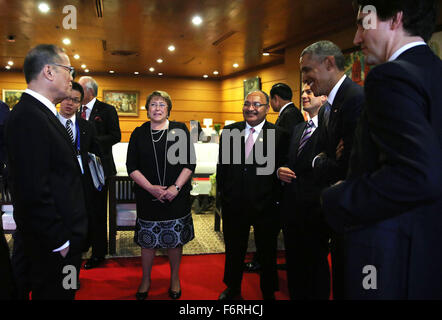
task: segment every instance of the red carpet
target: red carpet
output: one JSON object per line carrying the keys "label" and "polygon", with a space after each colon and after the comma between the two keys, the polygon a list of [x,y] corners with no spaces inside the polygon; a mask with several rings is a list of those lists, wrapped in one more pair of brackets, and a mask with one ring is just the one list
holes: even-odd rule
{"label": "red carpet", "polygon": [[[138,256],[133,258],[117,258],[107,259],[102,266],[89,270],[81,269],[80,278],[81,287],[76,296],[76,300],[133,300],[142,276],[141,260]],[[212,254],[210,255],[201,255],[183,256],[180,269],[180,274],[182,293],[181,300],[217,300],[219,295],[225,288],[223,281],[224,264],[225,254]],[[167,256],[159,256],[155,258],[151,276],[152,280],[148,300],[169,300],[167,292],[169,287],[170,269]],[[244,273],[242,285],[242,294],[245,300],[261,300],[261,294],[259,286],[259,275],[255,273]],[[275,295],[277,300],[288,300],[288,293],[285,271],[279,271],[280,289]],[[278,255],[278,263],[284,263],[283,252]]]}

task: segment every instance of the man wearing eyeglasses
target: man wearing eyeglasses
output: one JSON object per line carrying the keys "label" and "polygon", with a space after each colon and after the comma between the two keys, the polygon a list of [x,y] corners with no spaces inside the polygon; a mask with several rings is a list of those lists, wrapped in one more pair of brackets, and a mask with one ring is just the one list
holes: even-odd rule
{"label": "man wearing eyeglasses", "polygon": [[29,263],[29,276],[32,299],[75,299],[75,285],[64,282],[66,266],[74,266],[73,272],[79,270],[83,248],[87,230],[87,218],[81,176],[81,167],[76,155],[76,151],[66,130],[57,118],[56,105],[71,94],[72,69],[69,59],[62,49],[53,45],[38,45],[27,54],[24,63],[24,73],[28,87],[11,113],[6,125],[5,134],[9,168],[9,180],[14,210],[14,219],[17,225],[16,236],[21,244],[18,251]]}
{"label": "man wearing eyeglasses", "polygon": [[99,197],[99,193],[94,187],[88,163],[88,152],[101,156],[100,150],[96,140],[96,131],[92,124],[77,115],[77,113],[81,105],[84,95],[83,87],[78,82],[72,82],[72,89],[71,94],[60,103],[59,119],[68,132],[73,137],[73,141],[74,146],[81,157],[84,172],[83,176],[83,184],[85,191],[85,196],[86,206],[88,213],[88,233],[87,242],[84,250],[87,251],[94,233],[93,226],[94,213],[97,208],[97,200]]}
{"label": "man wearing eyeglasses", "polygon": [[[267,94],[261,91],[255,91],[248,94],[243,105],[243,116],[245,121],[238,122],[224,127],[220,140],[219,161],[217,168],[217,188],[221,202],[223,222],[223,229],[226,251],[224,278],[227,289],[221,293],[219,300],[230,300],[241,299],[241,286],[243,271],[243,263],[247,250],[250,227],[253,226],[256,246],[262,258],[262,271],[260,275],[261,289],[264,299],[275,299],[274,292],[278,290],[278,281],[276,261],[277,236],[279,232],[278,199],[280,193],[279,184],[274,170],[281,163],[287,147],[288,137],[284,130],[266,121],[266,116],[269,111],[269,98]],[[270,167],[266,172],[260,170]]]}
{"label": "man wearing eyeglasses", "polygon": [[98,89],[98,84],[93,78],[84,76],[79,79],[79,84],[83,87],[84,95],[81,108],[78,116],[88,121],[96,129],[97,137],[97,141],[102,155],[101,159],[105,176],[106,176],[106,182],[100,193],[99,205],[91,222],[93,230],[91,242],[92,248],[92,257],[85,263],[84,268],[89,269],[96,267],[102,263],[108,250],[107,243],[107,197],[108,187],[107,178],[116,174],[116,168],[113,157],[112,150],[112,146],[121,141],[121,134],[118,115],[116,109],[112,106],[97,99]]}

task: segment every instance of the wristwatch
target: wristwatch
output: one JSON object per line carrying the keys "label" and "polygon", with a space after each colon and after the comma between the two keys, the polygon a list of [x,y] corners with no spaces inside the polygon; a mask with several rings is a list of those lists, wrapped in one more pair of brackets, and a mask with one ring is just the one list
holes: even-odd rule
{"label": "wristwatch", "polygon": [[174,184],[174,186],[175,186],[177,191],[179,192],[181,189],[178,185]]}

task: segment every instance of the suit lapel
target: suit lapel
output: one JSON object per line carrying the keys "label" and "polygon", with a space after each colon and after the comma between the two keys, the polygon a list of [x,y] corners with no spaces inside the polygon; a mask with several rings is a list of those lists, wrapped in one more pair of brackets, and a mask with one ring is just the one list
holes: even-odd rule
{"label": "suit lapel", "polygon": [[75,156],[75,151],[74,147],[65,127],[63,127],[63,126],[58,118],[44,105],[39,101],[36,99],[32,97],[34,99],[38,102],[38,106],[41,111],[46,115],[50,123],[55,127],[70,146]]}
{"label": "suit lapel", "polygon": [[94,120],[97,115],[99,110],[98,111],[99,107],[99,102],[97,99],[94,104],[90,115],[88,121],[93,122],[94,122]]}

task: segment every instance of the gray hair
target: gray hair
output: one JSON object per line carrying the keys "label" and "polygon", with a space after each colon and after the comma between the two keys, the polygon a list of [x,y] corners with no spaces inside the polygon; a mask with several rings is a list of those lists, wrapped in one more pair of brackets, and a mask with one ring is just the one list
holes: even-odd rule
{"label": "gray hair", "polygon": [[249,92],[246,97],[247,100],[247,97],[251,94],[255,92],[259,92],[263,94],[265,96],[266,100],[266,102],[267,106],[270,102],[270,101],[269,97],[267,93],[261,90],[254,90],[250,92]]}
{"label": "gray hair", "polygon": [[85,87],[92,90],[94,94],[94,96],[95,98],[98,94],[98,85],[97,83],[92,77],[88,76],[83,76],[78,80],[80,81],[84,79],[86,80]]}
{"label": "gray hair", "polygon": [[330,41],[325,40],[319,41],[314,43],[307,47],[302,51],[301,56],[302,57],[307,54],[311,55],[312,58],[317,60],[322,61],[329,56],[333,56],[337,67],[340,71],[344,71],[345,67],[345,59],[343,54],[341,50],[337,45]]}

